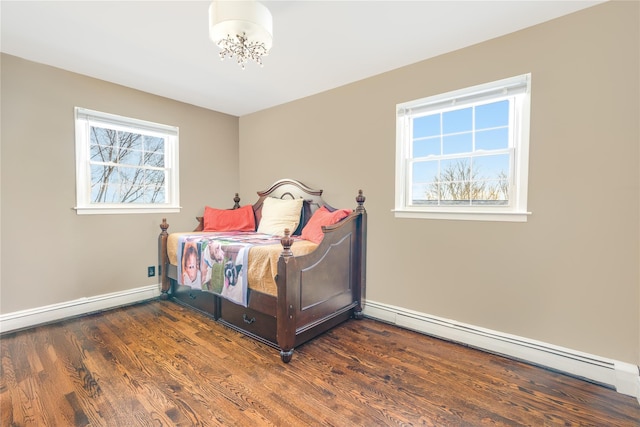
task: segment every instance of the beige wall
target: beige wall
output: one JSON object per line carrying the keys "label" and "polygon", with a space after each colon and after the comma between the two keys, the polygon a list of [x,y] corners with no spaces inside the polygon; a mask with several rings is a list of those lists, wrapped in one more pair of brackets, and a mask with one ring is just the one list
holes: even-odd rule
{"label": "beige wall", "polygon": [[[194,216],[202,213],[204,204],[232,207],[233,192],[238,191],[238,118],[159,97],[3,54],[1,62],[1,254],[0,313],[6,313],[159,283],[157,277],[147,278],[147,266],[157,265],[157,240],[161,218],[166,216],[173,230],[186,230],[195,225]],[[75,202],[75,167],[74,110],[76,106],[178,126],[180,130],[180,184],[182,212],[178,214],[106,215],[77,215],[73,209]]]}
{"label": "beige wall", "polygon": [[[240,118],[240,189],[247,194],[281,177],[291,177],[325,190],[326,199],[337,207],[352,207],[358,187],[364,190],[369,219],[367,295],[368,299],[640,365],[639,188],[639,91],[639,8],[637,2],[603,4],[547,23],[314,96]],[[406,101],[528,72],[532,72],[532,103],[529,196],[529,208],[533,213],[527,223],[470,222],[394,218],[395,104]]]}

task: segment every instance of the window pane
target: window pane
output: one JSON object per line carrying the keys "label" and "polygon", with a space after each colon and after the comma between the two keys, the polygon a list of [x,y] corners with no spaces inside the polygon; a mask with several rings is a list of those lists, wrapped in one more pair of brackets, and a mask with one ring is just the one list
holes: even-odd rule
{"label": "window pane", "polygon": [[100,193],[101,187],[98,183],[98,185],[92,185],[91,188],[91,200],[95,202],[96,201],[97,201],[101,198]]}
{"label": "window pane", "polygon": [[107,162],[112,161],[114,154],[114,148],[117,142],[116,133],[115,131],[108,129],[96,127],[91,127],[90,139],[90,159],[93,161]]}
{"label": "window pane", "polygon": [[142,148],[142,135],[129,132],[118,132],[120,147],[125,148],[129,148],[141,150]]}
{"label": "window pane", "polygon": [[108,171],[108,167],[101,165],[91,165],[90,171],[91,175],[91,181],[92,185],[96,183],[100,183],[105,181],[105,176]]}
{"label": "window pane", "polygon": [[509,176],[509,154],[499,154],[501,155],[481,156],[474,157],[473,161],[474,179],[501,179]]}
{"label": "window pane", "polygon": [[508,126],[509,116],[509,100],[503,100],[496,102],[477,106],[475,114],[476,114],[476,129],[483,129],[504,126]]}
{"label": "window pane", "polygon": [[165,173],[164,171],[156,170],[147,170],[145,173],[146,177],[144,182],[148,185],[154,186],[159,185],[163,185],[165,181]]}
{"label": "window pane", "polygon": [[425,157],[431,155],[441,155],[441,150],[440,137],[435,137],[437,138],[432,138],[417,140],[413,142],[413,158]]}
{"label": "window pane", "polygon": [[124,183],[130,183],[134,181],[137,170],[136,168],[120,167],[118,167],[117,169],[120,177],[120,181]]}
{"label": "window pane", "polygon": [[484,198],[476,200],[473,204],[480,205],[507,205],[509,200],[509,184],[508,180],[504,179],[500,180],[490,180],[485,183],[486,190]]}
{"label": "window pane", "polygon": [[447,136],[443,136],[443,154],[449,154],[468,153],[472,151],[473,147],[472,137],[472,133],[462,133],[464,134],[459,134]]}
{"label": "window pane", "polygon": [[438,161],[425,161],[421,162],[417,162],[413,163],[412,177],[413,183],[424,182],[432,182],[437,180],[438,174]]}
{"label": "window pane", "polygon": [[474,178],[476,179],[475,186],[477,190],[473,198],[475,205],[505,205],[509,198],[509,154],[502,154],[491,156],[478,156],[473,159]]}
{"label": "window pane", "polygon": [[144,203],[165,203],[164,190],[164,186],[146,186],[144,194]]}
{"label": "window pane", "polygon": [[118,163],[125,165],[142,165],[142,152],[138,150],[122,149],[120,152],[119,159]]}
{"label": "window pane", "polygon": [[472,107],[461,109],[443,113],[443,134],[447,134],[460,132],[471,131],[472,129]]}
{"label": "window pane", "polygon": [[494,129],[476,132],[476,150],[491,150],[508,148],[509,144],[509,139],[508,128],[497,128],[499,129]]}
{"label": "window pane", "polygon": [[116,135],[115,131],[108,129],[92,126],[91,129],[91,139],[90,144],[110,145],[114,145],[116,140],[115,135]]}
{"label": "window pane", "polygon": [[121,202],[128,203],[143,203],[144,201],[143,197],[144,193],[144,187],[139,185],[128,185],[121,188],[122,193]]}
{"label": "window pane", "polygon": [[165,166],[164,162],[165,158],[163,154],[161,153],[155,153],[145,152],[144,166],[148,166],[164,168]]}
{"label": "window pane", "polygon": [[133,134],[130,146],[131,149],[138,150],[143,150],[143,135],[137,134]]}
{"label": "window pane", "polygon": [[104,185],[103,186],[100,182],[95,185],[92,186],[91,191],[91,199],[94,201],[106,202],[106,193],[108,189],[108,186]]}
{"label": "window pane", "polygon": [[164,167],[165,165],[164,150],[165,142],[164,138],[145,136],[144,143],[145,150],[144,153],[144,165],[156,167]]}
{"label": "window pane", "polygon": [[438,190],[439,183],[433,182],[431,183],[420,183],[412,185],[412,190],[411,205],[433,205],[437,204],[439,199]]}
{"label": "window pane", "polygon": [[411,199],[413,204],[423,204],[425,200],[437,200],[438,161],[425,161],[421,162],[414,162],[412,168],[412,190]]}
{"label": "window pane", "polygon": [[106,183],[114,187],[120,184],[120,177],[118,173],[118,168],[114,167],[106,166],[104,168],[105,174],[105,178],[102,180]]}
{"label": "window pane", "polygon": [[144,147],[145,151],[156,152],[164,152],[164,138],[148,136],[144,136]]}
{"label": "window pane", "polygon": [[471,158],[465,158],[461,159],[446,159],[441,161],[440,178],[440,191],[441,203],[452,205],[457,205],[467,203],[472,196],[471,193],[473,189],[472,182],[474,178],[471,167]]}
{"label": "window pane", "polygon": [[415,118],[413,121],[413,139],[425,137],[440,135],[440,114],[433,115]]}
{"label": "window pane", "polygon": [[107,147],[99,145],[90,145],[90,160],[98,162],[106,162],[110,161],[112,151],[111,147]]}
{"label": "window pane", "polygon": [[147,170],[145,182],[146,184],[144,197],[145,203],[164,203],[165,197],[165,192],[164,185],[166,177],[166,173],[164,171],[152,170]]}
{"label": "window pane", "polygon": [[93,202],[110,203],[114,201],[112,197],[117,197],[119,182],[119,178],[115,168],[107,165],[91,165],[91,199]]}
{"label": "window pane", "polygon": [[119,192],[119,185],[105,185],[98,183],[92,186],[91,191],[91,197],[92,201],[96,202],[105,203],[118,203],[120,199]]}

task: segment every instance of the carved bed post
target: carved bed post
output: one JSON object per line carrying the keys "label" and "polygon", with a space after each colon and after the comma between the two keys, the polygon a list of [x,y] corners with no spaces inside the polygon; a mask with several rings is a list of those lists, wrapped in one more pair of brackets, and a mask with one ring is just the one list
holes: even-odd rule
{"label": "carved bed post", "polygon": [[233,209],[237,209],[240,208],[240,203],[239,205],[240,200],[239,193],[235,193],[235,196],[233,200],[234,200],[234,204]]}
{"label": "carved bed post", "polygon": [[364,203],[366,199],[367,198],[363,195],[363,191],[361,188],[358,192],[358,196],[356,196],[356,201],[358,205],[356,208],[357,213],[358,212],[365,212]]}
{"label": "carved bed post", "polygon": [[362,190],[360,189],[356,198],[357,205],[356,212],[360,213],[359,229],[357,234],[359,237],[358,244],[359,248],[358,253],[360,258],[359,263],[360,265],[358,281],[359,285],[357,289],[358,296],[357,297],[358,304],[354,309],[354,319],[361,319],[364,317],[363,313],[366,297],[366,260],[367,232],[367,213],[364,207],[365,197]]}
{"label": "carved bed post", "polygon": [[293,257],[293,251],[292,253],[291,247],[294,241],[292,237],[291,239],[290,233],[290,229],[289,228],[285,228],[284,232],[284,236],[280,240],[283,247],[283,252],[282,250],[281,256],[285,259],[285,264],[292,255]]}
{"label": "carved bed post", "polygon": [[278,262],[278,274],[276,278],[278,303],[277,308],[277,340],[280,351],[281,360],[285,363],[290,362],[294,351],[296,322],[296,310],[293,304],[295,303],[295,295],[290,294],[294,287],[287,284],[288,280],[292,279],[288,277],[287,268],[289,261],[295,261],[291,247],[294,241],[290,234],[290,230],[285,227],[284,236],[280,239],[283,249]]}
{"label": "carved bed post", "polygon": [[167,300],[170,284],[167,274],[168,261],[167,246],[167,242],[168,234],[167,230],[169,225],[164,217],[160,225],[161,231],[158,241],[159,248],[158,253],[158,271],[161,283],[161,291],[160,300]]}

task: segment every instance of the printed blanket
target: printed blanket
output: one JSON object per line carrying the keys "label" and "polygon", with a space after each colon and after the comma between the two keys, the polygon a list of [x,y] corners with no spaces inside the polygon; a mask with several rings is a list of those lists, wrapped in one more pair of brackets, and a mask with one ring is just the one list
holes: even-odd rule
{"label": "printed blanket", "polygon": [[249,249],[256,245],[272,245],[280,242],[280,237],[252,232],[221,232],[213,233],[209,232],[201,234],[190,234],[179,237],[177,255],[178,283],[197,289],[214,293],[236,303],[246,307],[248,303],[248,284],[247,275]]}

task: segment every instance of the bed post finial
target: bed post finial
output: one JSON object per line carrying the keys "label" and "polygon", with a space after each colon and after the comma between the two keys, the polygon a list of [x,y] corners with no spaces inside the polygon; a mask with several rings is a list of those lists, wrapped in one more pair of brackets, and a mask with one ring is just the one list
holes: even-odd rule
{"label": "bed post finial", "polygon": [[356,201],[358,204],[356,211],[360,212],[365,210],[364,206],[363,206],[366,199],[367,198],[363,195],[363,191],[360,189],[358,192],[358,196],[356,197]]}
{"label": "bed post finial", "polygon": [[290,235],[290,229],[285,227],[284,231],[284,235],[281,239],[281,243],[283,247],[283,252],[282,250],[281,256],[284,257],[285,262],[287,262],[289,257],[293,256],[293,254],[291,250],[291,247],[294,241],[292,237]]}
{"label": "bed post finial", "polygon": [[162,218],[162,223],[160,224],[161,232],[162,235],[167,235],[167,229],[169,228],[169,224],[167,223],[166,218]]}
{"label": "bed post finial", "polygon": [[233,200],[234,200],[234,204],[233,209],[237,209],[240,208],[240,203],[239,205],[240,200],[239,193],[235,193],[235,196]]}

